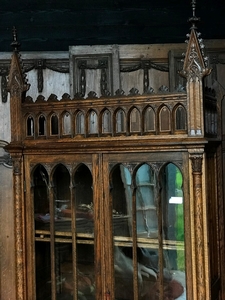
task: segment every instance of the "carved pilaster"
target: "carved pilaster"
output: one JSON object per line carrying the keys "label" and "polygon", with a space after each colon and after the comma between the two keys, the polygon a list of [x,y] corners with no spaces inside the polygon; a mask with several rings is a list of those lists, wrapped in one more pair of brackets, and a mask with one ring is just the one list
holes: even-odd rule
{"label": "carved pilaster", "polygon": [[15,248],[16,270],[16,300],[25,300],[25,277],[24,272],[25,272],[24,249],[24,222],[23,199],[23,184],[22,163],[23,163],[21,154],[18,154],[13,157],[13,179],[14,201],[14,211],[15,233]]}
{"label": "carved pilaster", "polygon": [[193,195],[193,221],[192,234],[194,238],[194,253],[195,251],[194,257],[193,264],[196,271],[196,295],[195,299],[202,300],[206,300],[206,276],[205,269],[206,261],[205,257],[204,240],[204,234],[205,236],[204,227],[204,221],[203,194],[202,175],[202,171],[203,153],[191,153],[190,157],[192,168]]}

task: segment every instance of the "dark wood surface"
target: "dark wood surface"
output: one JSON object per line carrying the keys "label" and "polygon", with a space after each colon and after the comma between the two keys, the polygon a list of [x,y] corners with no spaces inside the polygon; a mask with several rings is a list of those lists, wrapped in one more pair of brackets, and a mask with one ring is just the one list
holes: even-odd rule
{"label": "dark wood surface", "polygon": [[[26,0],[12,1],[2,0],[1,4],[0,19],[1,17],[0,32],[0,51],[11,51],[10,43],[12,39],[11,30],[14,25],[18,30],[18,36],[22,46],[22,51],[67,51],[70,45],[125,44],[179,43],[183,43],[189,30],[188,18],[192,16],[191,0],[182,1],[178,0],[159,0],[161,1],[137,0],[94,0],[75,1],[73,0],[62,1],[58,0],[36,1]],[[225,21],[224,17],[225,13],[225,4],[223,0],[197,0],[196,16],[200,17],[201,21],[198,27],[204,39],[212,39],[225,38]]]}

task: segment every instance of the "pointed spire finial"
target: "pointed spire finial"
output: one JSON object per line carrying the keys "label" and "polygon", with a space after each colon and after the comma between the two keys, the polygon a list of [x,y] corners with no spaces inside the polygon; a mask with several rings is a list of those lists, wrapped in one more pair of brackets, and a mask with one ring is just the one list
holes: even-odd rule
{"label": "pointed spire finial", "polygon": [[12,30],[13,36],[13,40],[11,44],[11,47],[12,45],[14,51],[17,52],[18,52],[18,48],[20,47],[20,44],[17,39],[17,31],[15,27],[15,25]]}
{"label": "pointed spire finial", "polygon": [[196,2],[195,0],[192,0],[191,5],[192,5],[193,17],[195,17],[195,14]]}
{"label": "pointed spire finial", "polygon": [[192,0],[191,4],[192,8],[192,17],[187,20],[192,24],[191,29],[196,29],[197,27],[196,28],[196,23],[200,21],[200,18],[196,17],[195,13],[196,9],[196,0]]}

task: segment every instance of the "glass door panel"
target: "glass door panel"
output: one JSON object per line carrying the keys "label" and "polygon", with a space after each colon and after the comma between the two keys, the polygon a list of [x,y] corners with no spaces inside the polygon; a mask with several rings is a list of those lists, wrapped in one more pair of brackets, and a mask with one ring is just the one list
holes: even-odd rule
{"label": "glass door panel", "polygon": [[92,175],[89,169],[85,164],[81,164],[70,171],[62,164],[58,164],[53,169],[50,176],[46,169],[41,165],[37,165],[33,173],[34,219],[35,217],[35,259],[36,281],[36,299],[40,300],[44,299],[59,300],[86,299],[85,300],[95,299],[94,240],[94,212],[92,182]]}
{"label": "glass door panel", "polygon": [[41,165],[37,165],[35,169],[34,168],[32,184],[33,188],[34,206],[35,230],[39,230],[49,230],[50,215],[49,196],[49,177],[47,172],[45,168]]}
{"label": "glass door panel", "polygon": [[54,214],[54,230],[57,232],[71,232],[71,215],[67,212],[71,210],[71,206],[70,183],[70,175],[68,170],[64,165],[60,164],[55,168],[53,175],[53,191],[54,205],[52,214]]}
{"label": "glass door panel", "polygon": [[51,296],[51,266],[50,243],[48,242],[44,242],[36,241],[35,244],[35,257],[36,269],[35,267],[36,273],[36,299],[39,300],[45,299],[48,300],[52,299]]}
{"label": "glass door panel", "polygon": [[158,225],[158,208],[156,186],[156,175],[153,169],[147,164],[145,163],[138,166],[134,179],[135,191],[135,202],[136,226],[137,242],[136,246],[137,248],[137,257],[139,277],[142,278],[138,280],[139,299],[157,299],[156,288],[156,284],[159,271],[159,244],[158,240],[159,236]]}
{"label": "glass door panel", "polygon": [[132,249],[132,197],[131,176],[130,171],[126,167],[121,164],[117,164],[114,168],[111,175],[111,188],[112,205],[113,209],[112,214],[113,229],[114,239],[114,270],[115,292],[115,299],[129,299],[133,294],[133,272]]}
{"label": "glass door panel", "polygon": [[176,165],[169,163],[162,169],[161,184],[162,189],[161,192],[162,216],[163,252],[163,258],[164,270],[163,268],[164,297],[172,297],[176,299],[186,299],[186,295],[185,288],[186,284],[185,275],[185,259],[184,240],[184,236],[183,197],[182,182],[183,180],[182,173]]}
{"label": "glass door panel", "polygon": [[110,175],[112,213],[114,252],[114,287],[115,299],[133,300],[134,299],[149,300],[186,299],[185,286],[185,269],[184,236],[183,201],[182,180],[182,175],[179,169],[175,165],[170,163],[165,166],[161,163],[163,169],[155,168],[155,164],[148,163],[132,164],[127,163],[114,166]]}
{"label": "glass door panel", "polygon": [[95,263],[94,250],[94,207],[93,200],[92,175],[89,169],[86,165],[82,164],[76,169],[74,177],[75,199],[76,239],[76,263],[77,267],[76,271],[77,279],[77,295],[78,299],[84,300],[88,300],[95,299],[95,268],[94,261]]}
{"label": "glass door panel", "polygon": [[90,171],[86,165],[82,164],[76,169],[74,177],[75,195],[76,229],[77,235],[80,237],[85,237],[89,236],[89,237],[93,238],[94,227],[93,218],[94,207],[93,204],[93,195],[92,180],[92,176]]}

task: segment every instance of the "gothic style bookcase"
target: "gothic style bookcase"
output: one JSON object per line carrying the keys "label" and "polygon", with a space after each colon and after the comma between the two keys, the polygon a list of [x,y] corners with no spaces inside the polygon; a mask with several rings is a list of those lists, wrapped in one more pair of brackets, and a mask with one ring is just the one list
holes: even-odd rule
{"label": "gothic style bookcase", "polygon": [[[221,137],[218,124],[220,109],[212,92],[204,93],[202,78],[210,73],[203,51],[203,45],[193,24],[189,37],[183,67],[180,73],[186,80],[186,91],[153,93],[147,88],[141,96],[134,88],[127,97],[119,87],[113,96],[102,87],[102,96],[98,98],[92,91],[84,98],[85,73],[86,63],[73,60],[82,67],[77,71],[76,67],[73,72],[80,72],[79,86],[73,99],[66,93],[59,101],[53,94],[46,101],[40,96],[35,100],[25,96],[29,86],[25,78],[15,39],[8,82],[11,112],[11,142],[7,147],[13,162],[16,270],[16,300],[58,299],[101,300],[118,299],[186,299],[190,300],[223,299],[222,255],[223,239]],[[99,67],[104,88],[107,84],[104,62],[100,61]],[[111,56],[104,53],[107,65]]]}

